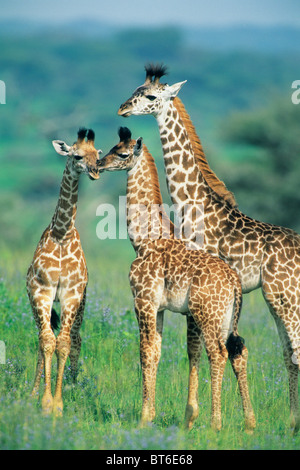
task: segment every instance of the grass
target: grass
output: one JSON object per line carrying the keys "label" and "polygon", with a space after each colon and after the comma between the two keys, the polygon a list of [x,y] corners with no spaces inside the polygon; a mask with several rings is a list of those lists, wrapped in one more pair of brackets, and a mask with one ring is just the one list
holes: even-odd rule
{"label": "grass", "polygon": [[[223,414],[223,429],[218,433],[212,432],[209,426],[210,416],[210,381],[207,358],[204,352],[201,360],[199,396],[200,414],[191,432],[184,431],[182,426],[187,395],[188,363],[186,351],[186,330],[184,317],[170,312],[166,313],[162,351],[157,380],[156,420],[152,425],[144,429],[138,428],[141,409],[141,374],[139,361],[138,329],[132,306],[132,300],[127,277],[131,253],[111,259],[106,254],[100,253],[93,257],[87,257],[90,268],[90,279],[84,323],[81,330],[83,342],[80,360],[80,370],[77,386],[72,385],[69,376],[69,369],[65,371],[64,392],[64,415],[62,419],[42,416],[39,401],[30,398],[36,363],[38,341],[37,332],[26,294],[24,280],[26,269],[27,257],[3,254],[0,269],[0,339],[6,343],[6,362],[0,366],[0,449],[70,449],[134,450],[261,449],[299,449],[300,437],[292,435],[289,426],[289,413],[287,375],[283,364],[282,353],[274,323],[258,291],[245,296],[239,333],[245,338],[249,353],[249,386],[257,421],[257,428],[252,436],[243,432],[243,416],[235,378],[228,363],[223,380],[222,406]],[[53,368],[53,385],[55,378],[56,363]],[[114,250],[108,247],[108,254]]]}

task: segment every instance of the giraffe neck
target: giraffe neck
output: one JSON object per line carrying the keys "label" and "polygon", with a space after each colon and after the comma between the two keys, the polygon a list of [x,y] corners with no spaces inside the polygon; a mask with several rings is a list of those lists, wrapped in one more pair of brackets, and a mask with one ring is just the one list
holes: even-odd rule
{"label": "giraffe neck", "polygon": [[188,239],[194,246],[190,247],[195,249],[204,248],[205,240],[205,220],[211,213],[218,213],[218,220],[226,218],[229,210],[237,205],[232,194],[227,189],[224,183],[218,179],[208,164],[202,146],[191,121],[181,101],[176,98],[168,102],[168,106],[156,118],[158,123],[164,156],[164,163],[168,188],[173,204],[176,204],[181,220],[181,232],[184,232],[184,238]]}
{"label": "giraffe neck", "polygon": [[174,234],[174,228],[172,223],[164,210],[163,203],[160,191],[158,175],[154,160],[144,144],[143,147],[143,154],[140,155],[138,163],[127,174],[127,227],[130,240],[135,250],[138,251],[143,239],[148,239],[173,238]]}
{"label": "giraffe neck", "polygon": [[159,128],[164,158],[164,163],[169,193],[173,203],[181,207],[197,199],[198,203],[202,203],[205,198],[210,197],[211,191],[202,174],[196,168],[194,153],[186,128],[182,120],[179,112],[175,106],[173,101],[170,101],[165,113],[157,116],[157,120]]}
{"label": "giraffe neck", "polygon": [[71,167],[71,163],[68,159],[64,172],[61,184],[59,198],[50,226],[52,236],[61,242],[67,241],[72,237],[74,228],[77,209],[79,174],[74,172]]}
{"label": "giraffe neck", "polygon": [[[230,204],[232,207],[236,207],[236,202],[232,193],[228,191],[224,183],[218,179],[214,172],[210,169],[200,140],[196,133],[194,126],[180,99],[176,97],[174,100],[169,101],[168,107],[157,118],[164,155],[165,166],[170,194],[179,203],[181,199],[186,204],[189,200],[193,201],[198,200],[207,200],[207,198],[212,198],[221,202]],[[198,190],[198,194],[196,195],[196,186]]]}
{"label": "giraffe neck", "polygon": [[188,245],[192,249],[198,249],[203,247],[204,239],[204,210],[211,201],[212,197],[212,191],[202,174],[197,167],[193,150],[185,124],[181,118],[180,113],[171,100],[167,109],[165,109],[163,114],[157,116],[157,120],[159,128],[164,158],[164,164],[168,188],[171,199],[176,208],[180,229],[180,236]]}

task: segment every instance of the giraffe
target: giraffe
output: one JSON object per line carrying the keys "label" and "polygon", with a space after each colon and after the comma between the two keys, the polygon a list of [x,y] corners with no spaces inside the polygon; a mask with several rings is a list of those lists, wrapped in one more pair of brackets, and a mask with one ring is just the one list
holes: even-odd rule
{"label": "giraffe", "polygon": [[[81,339],[79,333],[83,318],[88,278],[85,256],[81,246],[80,238],[75,226],[77,206],[79,177],[83,173],[87,174],[92,181],[100,178],[97,163],[101,150],[97,151],[94,145],[94,130],[82,128],[78,132],[78,139],[72,146],[68,146],[65,142],[58,140],[52,142],[57,153],[67,157],[66,164],[61,184],[58,202],[50,224],[43,233],[36,249],[27,273],[27,291],[39,334],[39,345],[37,366],[32,396],[38,396],[41,376],[45,371],[45,387],[42,399],[42,409],[45,414],[53,413],[58,416],[62,415],[63,408],[62,391],[63,374],[67,358],[70,357],[72,378],[76,380],[78,361],[81,345]],[[55,317],[53,313],[52,306],[54,301],[60,302],[61,308],[61,322],[59,334],[55,336],[53,329]],[[55,393],[53,398],[51,391],[51,371],[52,357],[55,350],[58,363]]]}
{"label": "giraffe", "polygon": [[204,250],[221,258],[239,274],[244,294],[260,287],[271,314],[274,318],[282,345],[285,365],[288,373],[290,408],[290,421],[295,433],[299,430],[300,424],[298,389],[298,376],[300,365],[300,236],[292,230],[254,220],[241,212],[238,207],[234,196],[218,178],[209,166],[200,141],[192,122],[183,104],[177,94],[186,81],[170,85],[161,83],[160,79],[166,72],[165,66],[146,65],[146,80],[119,109],[118,114],[125,117],[132,115],[152,115],[157,119],[164,156],[164,163],[169,193],[172,200],[181,210],[184,205],[195,207],[199,204],[202,208],[193,219],[187,214],[183,224],[188,223],[193,226],[194,239],[200,240],[196,247],[201,246]]}
{"label": "giraffe", "polygon": [[[199,413],[198,400],[198,380],[200,355],[204,342],[210,365],[212,394],[211,425],[213,429],[221,430],[221,389],[223,373],[228,356],[238,381],[244,412],[246,432],[251,432],[255,426],[255,418],[249,395],[247,379],[247,359],[248,353],[243,340],[238,334],[237,327],[240,312],[242,296],[241,285],[237,274],[223,261],[200,250],[192,251],[187,249],[184,241],[174,237],[174,225],[167,216],[162,202],[157,171],[153,158],[144,144],[142,138],[132,139],[129,128],[119,128],[120,141],[99,162],[100,171],[127,170],[127,225],[131,242],[136,252],[136,258],[132,263],[129,276],[140,333],[140,356],[143,379],[143,399],[141,425],[153,420],[155,416],[155,387],[157,371],[161,350],[164,310],[167,309],[187,315],[187,342],[189,362],[189,378],[188,397],[185,414],[185,426],[190,429]],[[153,233],[153,216],[157,225]],[[141,212],[143,216],[139,228],[139,220]]]}

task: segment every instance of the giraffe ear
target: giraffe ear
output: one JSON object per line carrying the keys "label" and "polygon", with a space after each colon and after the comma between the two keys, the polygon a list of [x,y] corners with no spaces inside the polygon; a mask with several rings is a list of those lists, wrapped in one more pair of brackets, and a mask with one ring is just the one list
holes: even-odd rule
{"label": "giraffe ear", "polygon": [[52,143],[57,153],[61,155],[66,156],[68,155],[71,148],[72,147],[68,146],[65,142],[58,140],[53,140]]}
{"label": "giraffe ear", "polygon": [[170,98],[175,98],[182,87],[187,81],[186,79],[185,81],[176,83],[170,86],[168,86],[165,90],[165,91]]}
{"label": "giraffe ear", "polygon": [[137,140],[135,145],[134,148],[133,152],[135,156],[139,156],[141,152],[143,144],[143,138],[141,137],[140,136]]}

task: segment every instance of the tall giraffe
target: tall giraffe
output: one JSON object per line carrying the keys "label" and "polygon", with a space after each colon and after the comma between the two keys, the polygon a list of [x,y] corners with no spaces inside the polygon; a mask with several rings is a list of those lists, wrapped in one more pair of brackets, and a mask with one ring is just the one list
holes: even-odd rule
{"label": "tall giraffe", "polygon": [[[52,142],[57,153],[67,157],[66,165],[61,183],[59,199],[51,222],[42,235],[27,273],[27,290],[33,313],[39,332],[39,344],[38,359],[35,380],[32,395],[38,395],[41,376],[44,369],[45,373],[45,388],[42,400],[42,408],[45,414],[53,412],[57,415],[61,415],[63,410],[62,389],[63,374],[66,361],[70,355],[72,377],[76,379],[81,342],[79,331],[83,318],[88,275],[84,253],[82,249],[79,235],[75,227],[75,221],[77,206],[79,177],[82,173],[87,174],[91,180],[99,179],[99,172],[97,164],[101,150],[96,150],[94,146],[95,133],[91,130],[81,129],[78,132],[78,139],[72,146],[68,146],[65,142],[58,140]],[[59,301],[61,306],[61,325],[59,334],[56,338],[51,326],[52,306],[54,301]],[[55,394],[53,399],[51,391],[51,371],[52,357],[55,350],[57,356],[58,366]]]}
{"label": "tall giraffe", "polygon": [[300,366],[300,236],[292,230],[256,221],[245,215],[238,209],[234,196],[218,178],[208,165],[202,146],[191,120],[177,95],[185,81],[171,85],[161,83],[160,78],[167,72],[164,66],[146,66],[146,80],[120,108],[118,114],[125,117],[132,115],[152,115],[157,119],[164,156],[164,162],[168,187],[172,201],[181,209],[187,204],[195,208],[200,206],[203,210],[197,212],[201,216],[188,219],[190,214],[195,215],[196,211],[188,213],[184,222],[192,225],[194,236],[201,241],[200,246],[206,251],[218,256],[231,266],[239,274],[244,294],[260,287],[270,311],[274,318],[283,347],[285,365],[288,372],[290,395],[291,424],[295,432],[299,431],[300,423],[298,389],[298,374]]}
{"label": "tall giraffe", "polygon": [[[120,141],[99,163],[100,171],[127,170],[127,224],[131,242],[136,252],[136,258],[132,264],[129,275],[140,332],[140,355],[143,378],[143,394],[142,423],[150,421],[155,417],[155,388],[157,369],[160,358],[164,310],[169,309],[187,315],[187,338],[189,362],[189,388],[185,416],[186,427],[190,428],[198,415],[198,384],[199,362],[203,341],[206,349],[210,365],[212,393],[212,403],[211,424],[214,429],[221,429],[221,388],[223,374],[228,355],[238,382],[243,404],[246,431],[251,431],[255,426],[255,419],[249,396],[247,380],[247,350],[238,334],[237,329],[242,297],[241,285],[237,274],[223,261],[204,252],[187,250],[184,241],[174,238],[174,226],[168,218],[163,207],[156,167],[153,159],[140,138],[136,140],[131,139],[131,132],[126,128],[120,128],[119,133]],[[153,217],[156,225],[153,233]]]}

